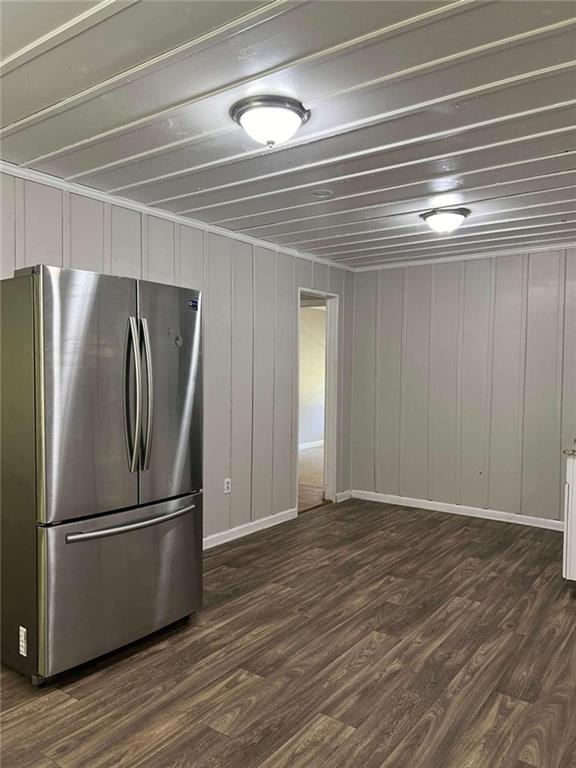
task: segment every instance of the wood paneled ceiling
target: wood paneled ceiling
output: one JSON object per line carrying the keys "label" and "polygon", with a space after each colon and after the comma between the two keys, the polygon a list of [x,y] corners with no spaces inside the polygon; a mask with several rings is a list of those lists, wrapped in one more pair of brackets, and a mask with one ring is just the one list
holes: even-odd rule
{"label": "wood paneled ceiling", "polygon": [[[105,0],[101,2],[8,0],[2,3],[1,156],[6,161],[162,209],[356,267],[576,242],[576,2],[455,0],[455,1],[276,0],[264,3],[253,0]],[[313,114],[289,143],[270,150],[253,143],[229,117],[230,105],[248,95],[272,93],[297,97]],[[451,236],[436,236],[418,217],[426,209],[449,205],[467,205],[473,213],[459,231]]]}

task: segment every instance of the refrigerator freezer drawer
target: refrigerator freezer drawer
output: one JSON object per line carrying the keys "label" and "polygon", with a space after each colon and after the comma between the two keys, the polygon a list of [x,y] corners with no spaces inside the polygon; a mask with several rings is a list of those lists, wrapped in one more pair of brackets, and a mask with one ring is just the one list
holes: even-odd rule
{"label": "refrigerator freezer drawer", "polygon": [[200,607],[202,590],[202,495],[198,494],[146,507],[52,527],[38,527],[41,564],[39,582],[40,604],[39,673],[41,677],[49,677],[136,640],[193,612]]}

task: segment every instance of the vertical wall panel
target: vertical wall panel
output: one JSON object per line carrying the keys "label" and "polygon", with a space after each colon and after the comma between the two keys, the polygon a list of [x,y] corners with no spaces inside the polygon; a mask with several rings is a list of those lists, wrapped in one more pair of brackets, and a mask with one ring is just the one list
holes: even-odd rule
{"label": "vertical wall panel", "polygon": [[487,507],[487,484],[486,443],[489,425],[487,408],[488,386],[489,342],[491,294],[491,260],[466,261],[463,268],[464,276],[463,294],[462,339],[460,366],[460,449],[459,503],[470,506]]}
{"label": "vertical wall panel", "polygon": [[291,410],[292,396],[292,378],[295,317],[295,291],[294,258],[286,254],[277,253],[275,257],[276,262],[275,281],[275,347],[274,392],[273,467],[273,513],[285,511],[291,508],[293,470],[292,465],[292,414]]}
{"label": "vertical wall panel", "polygon": [[112,274],[112,236],[111,232],[112,226],[112,205],[109,203],[104,203],[103,216],[103,271],[107,274]]}
{"label": "vertical wall panel", "polygon": [[272,512],[273,431],[274,419],[274,380],[275,310],[275,266],[274,253],[267,248],[258,247],[254,248],[254,398],[253,429],[252,518],[257,519],[270,516]]}
{"label": "vertical wall panel", "polygon": [[198,290],[202,290],[204,283],[204,231],[191,227],[177,225],[178,234],[175,267],[175,284]]}
{"label": "vertical wall panel", "polygon": [[402,348],[403,286],[404,274],[403,269],[378,272],[378,318],[379,326],[377,330],[376,420],[375,465],[376,492],[398,494],[400,490],[400,452],[401,374]]}
{"label": "vertical wall panel", "polygon": [[296,287],[313,288],[313,262],[306,259],[296,258],[295,263],[295,271]]}
{"label": "vertical wall panel", "polygon": [[342,433],[342,465],[341,490],[345,491],[352,488],[351,475],[352,431],[352,388],[353,366],[354,334],[354,308],[355,274],[347,271],[344,275],[344,298],[342,310],[344,318],[344,324],[343,341],[341,347],[343,359],[344,376],[343,377],[341,435]]}
{"label": "vertical wall panel", "polygon": [[70,231],[70,259],[69,263],[71,267],[99,272],[104,272],[104,203],[80,195],[70,194],[70,217],[69,221]]}
{"label": "vertical wall panel", "polygon": [[144,280],[173,284],[175,280],[175,226],[173,222],[147,215],[147,243],[144,248],[143,259],[143,276]]}
{"label": "vertical wall panel", "polygon": [[231,271],[230,240],[222,236],[209,234],[206,239],[205,281],[207,290],[204,299],[204,458],[204,524],[205,536],[230,528],[230,496],[223,493],[224,479],[230,477],[230,441],[231,419],[230,411],[231,391]]}
{"label": "vertical wall panel", "polygon": [[142,278],[142,238],[141,215],[137,212],[114,205],[111,212],[111,272],[115,275],[138,278]]}
{"label": "vertical wall panel", "polygon": [[0,206],[1,220],[0,225],[1,229],[0,254],[1,259],[0,268],[0,279],[12,277],[16,264],[16,227],[15,204],[15,177],[5,174],[0,174]]}
{"label": "vertical wall panel", "polygon": [[313,270],[313,288],[318,291],[329,292],[329,268],[327,265],[317,262],[312,262]]}
{"label": "vertical wall panel", "polygon": [[560,463],[561,459],[560,388],[561,379],[560,350],[562,327],[560,312],[563,300],[563,291],[560,286],[564,264],[563,252],[531,254],[529,263],[527,321],[523,456],[522,489],[522,514],[545,518],[557,517],[560,501]]}
{"label": "vertical wall panel", "polygon": [[252,245],[232,240],[231,246],[232,260],[232,340],[231,359],[232,371],[231,394],[231,477],[232,483],[231,506],[231,527],[248,523],[251,519],[252,474],[253,356],[253,321],[254,317],[253,296],[253,266]]}
{"label": "vertical wall panel", "polygon": [[[296,311],[294,313],[293,339],[296,339],[298,334],[298,318],[299,288],[307,288],[311,289],[313,286],[313,262],[307,259],[299,258],[294,258],[294,275],[295,291],[294,298]],[[298,433],[298,423],[299,419],[297,398],[298,388],[298,364],[293,365],[292,378],[292,432],[295,437]],[[296,495],[297,491],[295,482],[293,482],[291,496],[291,508],[297,507],[297,500]]]}
{"label": "vertical wall panel", "polygon": [[[373,491],[371,472],[376,471],[376,491],[393,495],[398,493],[394,475],[386,476],[388,441],[394,442],[394,386],[385,381],[396,352],[398,325],[402,324],[401,473],[400,494],[409,496],[553,519],[560,519],[564,467],[560,455],[561,445],[571,443],[576,435],[576,254],[574,249],[438,265],[358,274],[354,367],[353,487]],[[375,345],[370,322],[377,323],[377,386],[374,406],[373,371],[368,350]],[[369,283],[379,280],[377,307],[373,306]],[[398,301],[402,272],[406,279],[404,303]],[[376,413],[376,436],[372,431],[370,415]],[[432,270],[430,303],[426,274]],[[428,458],[428,489],[422,472]],[[376,447],[373,465],[369,448],[374,439]]]}
{"label": "vertical wall panel", "polygon": [[[562,446],[566,447],[576,443],[576,249],[569,249],[566,254],[566,281],[564,309],[565,313],[564,322],[564,355],[563,378],[562,425]],[[564,485],[566,470],[566,458],[562,457],[562,464],[561,489]]]}
{"label": "vertical wall panel", "polygon": [[430,348],[430,412],[428,454],[429,464],[428,473],[428,498],[451,503],[456,503],[457,409],[458,345],[458,325],[459,267],[457,263],[435,265],[432,269],[432,294]]}
{"label": "vertical wall panel", "polygon": [[23,231],[23,261],[17,266],[31,266],[37,264],[47,264],[62,267],[63,241],[63,194],[60,190],[34,182],[24,181]]}
{"label": "vertical wall panel", "polygon": [[71,267],[71,259],[70,255],[71,245],[71,193],[65,189],[62,194],[62,267]]}
{"label": "vertical wall panel", "polygon": [[404,291],[404,335],[402,369],[401,439],[400,444],[400,491],[402,495],[417,498],[427,498],[428,453],[427,449],[428,433],[428,405],[431,273],[431,267],[416,267],[405,270]]}
{"label": "vertical wall panel", "polygon": [[512,256],[496,260],[495,308],[494,321],[494,346],[492,372],[491,428],[488,508],[515,513],[520,512],[521,490],[520,478],[521,458],[521,443],[518,438],[521,431],[524,373],[524,355],[523,268],[524,256]]}
{"label": "vertical wall panel", "polygon": [[375,352],[376,282],[373,274],[366,272],[356,274],[354,309],[354,320],[355,330],[353,374],[352,455],[352,489],[374,490],[375,390]]}
{"label": "vertical wall panel", "polygon": [[65,189],[62,194],[62,267],[71,267],[71,193]]}
{"label": "vertical wall panel", "polygon": [[344,337],[344,281],[345,271],[333,268],[329,269],[329,292],[337,294],[339,298],[338,303],[339,308],[338,325],[338,338],[337,342],[338,350],[337,381],[337,425],[336,429],[337,445],[336,488],[337,492],[348,489],[343,487],[342,479],[343,473],[343,448],[345,437],[342,431],[344,404],[343,394],[344,390],[344,357],[343,353]]}

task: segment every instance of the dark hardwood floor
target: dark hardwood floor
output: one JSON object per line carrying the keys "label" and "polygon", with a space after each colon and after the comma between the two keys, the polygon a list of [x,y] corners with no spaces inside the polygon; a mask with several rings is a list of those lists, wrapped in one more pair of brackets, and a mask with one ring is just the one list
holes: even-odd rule
{"label": "dark hardwood floor", "polygon": [[300,513],[317,507],[325,503],[324,494],[324,446],[316,446],[308,448],[300,448],[298,456],[298,509]]}
{"label": "dark hardwood floor", "polygon": [[199,616],[38,689],[5,669],[2,675],[2,766],[12,768],[352,768],[576,768],[576,603],[572,589],[561,579],[561,535],[556,532],[366,502],[352,501],[311,512],[298,519],[206,553],[206,608]]}

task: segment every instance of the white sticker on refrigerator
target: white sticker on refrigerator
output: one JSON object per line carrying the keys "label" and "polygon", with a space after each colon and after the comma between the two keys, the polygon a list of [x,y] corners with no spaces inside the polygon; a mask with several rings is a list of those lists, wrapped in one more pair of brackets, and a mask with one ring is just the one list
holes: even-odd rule
{"label": "white sticker on refrigerator", "polygon": [[27,656],[27,630],[24,626],[19,626],[19,654],[25,657]]}

